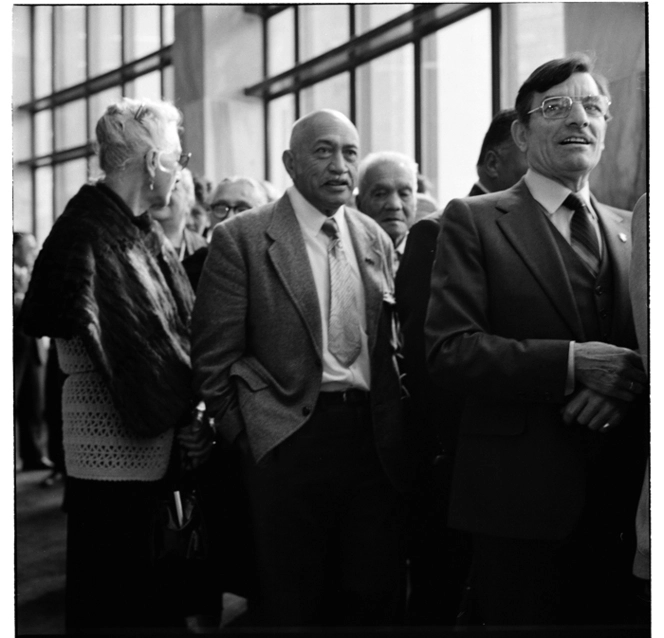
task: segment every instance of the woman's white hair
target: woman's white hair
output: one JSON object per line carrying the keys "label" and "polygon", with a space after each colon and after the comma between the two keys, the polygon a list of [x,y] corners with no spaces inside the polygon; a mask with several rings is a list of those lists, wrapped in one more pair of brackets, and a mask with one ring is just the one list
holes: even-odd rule
{"label": "woman's white hair", "polygon": [[124,97],[120,102],[109,105],[96,126],[97,148],[100,167],[107,175],[122,171],[130,161],[143,157],[150,149],[166,150],[159,147],[163,144],[167,127],[173,122],[179,127],[183,118],[181,112],[169,102],[146,99],[138,100]]}

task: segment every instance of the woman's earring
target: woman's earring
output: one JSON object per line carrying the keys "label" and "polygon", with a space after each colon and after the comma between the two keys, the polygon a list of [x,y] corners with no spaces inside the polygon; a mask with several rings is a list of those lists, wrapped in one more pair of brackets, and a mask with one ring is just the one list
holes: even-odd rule
{"label": "woman's earring", "polygon": [[154,180],[152,179],[151,178],[149,184],[149,188],[152,192],[154,189]]}

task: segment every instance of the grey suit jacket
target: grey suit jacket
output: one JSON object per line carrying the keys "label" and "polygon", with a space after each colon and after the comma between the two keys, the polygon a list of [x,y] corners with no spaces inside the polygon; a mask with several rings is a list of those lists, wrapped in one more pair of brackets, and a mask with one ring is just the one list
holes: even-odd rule
{"label": "grey suit jacket", "polygon": [[[221,433],[231,444],[244,432],[257,462],[308,421],[317,402],[322,380],[321,318],[313,277],[300,227],[288,196],[284,195],[280,200],[234,217],[215,227],[198,289],[192,320],[192,357],[196,390],[201,394]],[[396,359],[398,343],[394,323],[393,249],[389,238],[374,221],[347,206],[345,211],[365,290],[367,330],[371,369],[371,403],[376,447],[385,471],[397,488],[405,487],[411,472],[402,412],[401,389]]]}

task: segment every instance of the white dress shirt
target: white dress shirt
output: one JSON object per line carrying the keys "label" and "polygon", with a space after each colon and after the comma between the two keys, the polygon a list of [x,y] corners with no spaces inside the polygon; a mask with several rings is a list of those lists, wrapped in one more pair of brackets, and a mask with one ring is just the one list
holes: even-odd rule
{"label": "white dress shirt", "polygon": [[343,366],[328,350],[328,322],[330,294],[328,247],[331,240],[322,230],[322,225],[328,217],[316,209],[293,185],[286,190],[289,197],[302,233],[312,271],[319,303],[322,328],[322,346],[323,358],[322,391],[341,391],[351,388],[369,391],[370,387],[370,369],[366,323],[365,296],[359,268],[346,219],[343,205],[332,216],[337,222],[340,240],[354,276],[353,281],[356,288],[356,298],[359,304],[359,322],[361,330],[361,351],[357,359],[348,367]]}
{"label": "white dress shirt", "polygon": [[[541,204],[550,220],[567,242],[571,244],[571,233],[570,228],[573,211],[562,204],[572,191],[561,184],[541,175],[532,169],[528,169],[524,179],[527,186],[536,201]],[[589,211],[589,218],[596,233],[601,257],[602,253],[602,239],[597,215],[591,206],[588,182],[575,194],[582,199]]]}

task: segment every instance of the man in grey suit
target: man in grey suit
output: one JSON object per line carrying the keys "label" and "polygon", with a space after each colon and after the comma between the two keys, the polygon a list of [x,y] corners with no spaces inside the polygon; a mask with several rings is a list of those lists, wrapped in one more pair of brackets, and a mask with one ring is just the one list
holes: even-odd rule
{"label": "man in grey suit", "polygon": [[634,517],[645,461],[648,434],[639,413],[647,380],[639,357],[628,293],[631,213],[599,203],[589,190],[589,176],[601,158],[611,102],[605,80],[592,72],[591,62],[583,55],[549,61],[535,70],[520,88],[516,100],[518,120],[511,126],[516,144],[525,152],[530,169],[510,190],[450,201],[443,214],[432,277],[426,329],[429,368],[434,382],[464,393],[450,504],[450,526],[472,533],[473,583],[482,620],[489,625],[607,624],[631,622],[631,565],[634,549]]}
{"label": "man in grey suit", "polygon": [[402,603],[402,562],[399,547],[399,491],[406,488],[409,478],[407,446],[402,416],[401,389],[396,359],[397,339],[394,322],[393,251],[390,239],[373,220],[346,206],[355,185],[359,150],[357,129],[345,116],[335,111],[322,109],[296,121],[283,162],[294,183],[281,199],[223,222],[215,228],[198,289],[192,324],[192,355],[196,382],[222,440],[243,450],[246,481],[250,497],[257,550],[260,619],[267,625],[307,626],[328,624],[385,625],[397,622]]}

